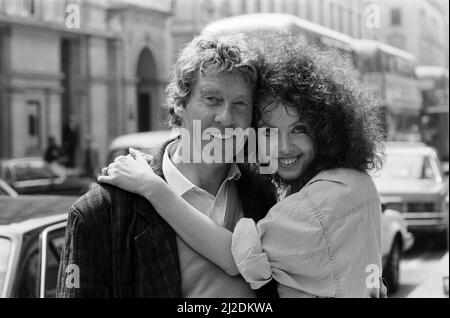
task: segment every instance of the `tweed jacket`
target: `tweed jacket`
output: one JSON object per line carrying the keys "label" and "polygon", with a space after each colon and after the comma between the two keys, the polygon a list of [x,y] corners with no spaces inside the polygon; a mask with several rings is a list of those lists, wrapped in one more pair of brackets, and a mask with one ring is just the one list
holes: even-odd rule
{"label": "tweed jacket", "polygon": [[[157,298],[182,297],[179,261],[175,232],[158,214],[149,202],[143,197],[106,184],[100,184],[77,200],[69,210],[65,239],[59,266],[56,297],[114,297],[137,298],[152,297]],[[276,202],[274,187],[270,182],[253,173],[246,166],[238,164],[241,171],[241,178],[236,181],[239,198],[245,217],[252,218],[256,221],[264,217],[267,212]],[[169,140],[150,163],[156,174],[163,178],[162,169],[162,160],[165,147],[173,140]],[[277,297],[275,284],[256,292],[258,297]]]}

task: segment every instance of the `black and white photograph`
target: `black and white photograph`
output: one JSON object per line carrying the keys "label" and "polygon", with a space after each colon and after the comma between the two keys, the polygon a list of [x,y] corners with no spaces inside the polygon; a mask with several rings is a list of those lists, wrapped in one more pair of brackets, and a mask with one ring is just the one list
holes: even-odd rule
{"label": "black and white photograph", "polygon": [[0,0],[0,298],[177,298],[168,313],[194,313],[201,316],[240,313],[277,313],[277,299],[291,298],[449,298],[449,0]]}

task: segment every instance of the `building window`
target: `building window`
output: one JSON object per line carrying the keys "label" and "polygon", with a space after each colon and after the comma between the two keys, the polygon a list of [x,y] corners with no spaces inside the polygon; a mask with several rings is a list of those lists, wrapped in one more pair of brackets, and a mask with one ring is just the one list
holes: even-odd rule
{"label": "building window", "polygon": [[221,16],[227,17],[231,16],[231,2],[230,4],[229,0],[225,0],[221,2],[223,3],[222,4],[220,10]]}
{"label": "building window", "polygon": [[37,0],[22,0],[21,3],[21,15],[24,16],[38,16],[39,14],[39,1]]}
{"label": "building window", "polygon": [[329,28],[334,29],[334,5],[331,1],[330,6],[330,7],[329,14],[330,12]]}
{"label": "building window", "polygon": [[208,19],[212,17],[214,13],[215,10],[214,5],[213,3],[207,0],[203,0],[201,4],[201,8],[202,12],[206,17]]}
{"label": "building window", "polygon": [[357,29],[357,38],[362,38],[363,36],[363,29],[362,16],[359,12],[358,14],[358,21],[356,31]]}
{"label": "building window", "polygon": [[392,9],[391,10],[391,25],[396,26],[400,26],[402,24],[401,17],[401,12],[399,8],[394,8]]}
{"label": "building window", "polygon": [[324,20],[324,0],[319,0],[319,23],[320,25],[324,25],[325,21]]}
{"label": "building window", "polygon": [[351,37],[355,36],[354,32],[353,23],[354,25],[353,13],[351,9],[349,9],[347,10],[348,16],[347,20],[348,26],[348,35],[353,36]]}
{"label": "building window", "polygon": [[313,18],[312,13],[312,6],[310,0],[306,0],[306,18],[308,21],[312,21]]}
{"label": "building window", "polygon": [[300,16],[300,12],[299,12],[300,10],[298,1],[294,0],[293,4],[293,8],[292,10],[294,11],[292,11],[294,15],[299,16]]}
{"label": "building window", "polygon": [[30,0],[29,6],[30,12],[31,15],[35,15],[37,11],[36,5],[36,1],[34,0]]}
{"label": "building window", "polygon": [[241,0],[241,12],[242,14],[246,14],[247,12],[247,0]]}
{"label": "building window", "polygon": [[292,2],[281,1],[281,12],[284,13],[291,13],[291,10]]}
{"label": "building window", "polygon": [[269,0],[268,7],[269,5],[268,9],[268,12],[274,12],[274,0]]}
{"label": "building window", "polygon": [[256,0],[255,6],[255,10],[257,13],[261,12],[261,0]]}
{"label": "building window", "polygon": [[41,143],[40,125],[40,121],[41,107],[40,101],[36,100],[27,100],[26,110],[27,132],[25,143],[27,152],[32,152],[38,150]]}
{"label": "building window", "polygon": [[424,20],[426,16],[425,12],[423,8],[422,7],[419,11],[420,18]]}

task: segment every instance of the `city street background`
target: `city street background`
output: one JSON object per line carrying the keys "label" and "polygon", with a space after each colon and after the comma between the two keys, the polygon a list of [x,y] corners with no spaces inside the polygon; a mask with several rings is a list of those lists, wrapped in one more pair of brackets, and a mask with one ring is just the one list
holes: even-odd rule
{"label": "city street background", "polygon": [[[380,177],[375,179],[386,208],[384,234],[386,272],[392,281],[399,277],[398,290],[389,295],[394,298],[417,297],[448,297],[448,232],[449,92],[449,0],[0,0],[0,197],[18,197],[29,194],[81,195],[91,188],[100,169],[132,146],[153,154],[171,134],[165,124],[166,114],[163,108],[165,88],[170,78],[173,64],[180,49],[205,29],[216,30],[223,28],[242,29],[272,24],[287,28],[322,48],[337,50],[350,61],[361,82],[368,86],[380,101],[386,135],[388,160]],[[13,214],[0,203],[0,296],[9,296],[12,289],[2,288],[2,284],[9,278],[7,262],[12,245],[1,236],[11,232],[2,216]],[[13,296],[52,295],[53,289],[27,287]],[[43,209],[64,206],[62,202],[38,205]],[[53,244],[60,247],[63,230],[57,229],[59,237]],[[281,15],[261,18],[260,13],[275,13]],[[30,272],[37,276],[37,259]],[[447,295],[443,292],[447,276]]]}

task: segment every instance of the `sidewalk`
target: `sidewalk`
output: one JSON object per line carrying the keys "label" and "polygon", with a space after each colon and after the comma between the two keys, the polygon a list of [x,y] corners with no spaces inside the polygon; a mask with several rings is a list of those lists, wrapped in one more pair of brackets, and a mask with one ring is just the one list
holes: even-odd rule
{"label": "sidewalk", "polygon": [[437,265],[433,268],[429,278],[417,286],[406,298],[449,298],[449,294],[444,294],[444,277],[447,277],[447,291],[448,289],[449,263],[449,252],[447,252],[441,259]]}

